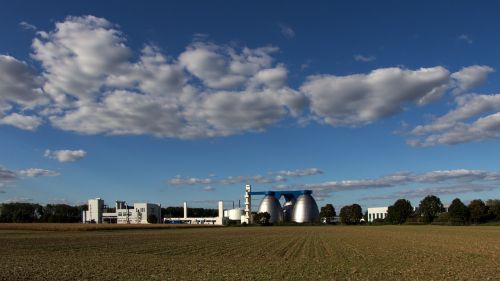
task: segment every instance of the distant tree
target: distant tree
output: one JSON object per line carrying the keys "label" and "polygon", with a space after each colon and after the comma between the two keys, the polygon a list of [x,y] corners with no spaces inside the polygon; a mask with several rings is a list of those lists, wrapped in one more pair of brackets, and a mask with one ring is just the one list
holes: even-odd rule
{"label": "distant tree", "polygon": [[357,204],[353,204],[352,206],[351,204],[351,212],[350,214],[351,218],[351,222],[355,224],[358,224],[362,218],[363,216],[362,210],[361,206]]}
{"label": "distant tree", "polygon": [[158,223],[158,219],[156,215],[152,214],[149,214],[147,218],[147,222],[151,224],[154,224]]}
{"label": "distant tree", "polygon": [[440,214],[439,213],[438,217],[433,220],[433,224],[443,225],[447,225],[450,224],[450,219],[449,214],[448,212],[444,212]]}
{"label": "distant tree", "polygon": [[500,200],[496,199],[490,199],[486,201],[486,205],[487,205],[489,210],[488,211],[490,219],[499,220],[500,220]]}
{"label": "distant tree", "polygon": [[334,206],[331,204],[326,204],[325,206],[321,207],[320,216],[322,218],[332,218],[336,216],[336,212]]}
{"label": "distant tree", "polygon": [[468,208],[470,213],[470,217],[471,221],[475,224],[483,222],[487,220],[488,216],[488,207],[482,200],[478,199],[474,200],[473,200],[469,203]]}
{"label": "distant tree", "polygon": [[360,205],[356,204],[346,206],[342,207],[339,215],[342,223],[345,224],[351,225],[352,224],[358,224],[363,216],[362,209]]}
{"label": "distant tree", "polygon": [[267,212],[262,212],[254,214],[253,218],[253,222],[257,224],[264,225],[270,225],[270,219],[271,217],[269,213]]}
{"label": "distant tree", "polygon": [[394,224],[403,224],[407,219],[409,217],[413,214],[413,208],[411,204],[408,200],[404,199],[398,199],[394,204],[394,205],[388,207],[387,220],[389,223]]}
{"label": "distant tree", "polygon": [[340,219],[343,224],[348,224],[346,225],[352,224],[351,219],[351,205],[347,205],[349,206],[343,206],[340,211]]}
{"label": "distant tree", "polygon": [[456,198],[452,202],[449,207],[449,211],[448,211],[451,224],[456,225],[462,225],[468,223],[469,217],[469,211],[466,205],[464,205],[460,199]]}
{"label": "distant tree", "polygon": [[40,205],[36,204],[28,203],[5,203],[1,205],[0,222],[13,223],[31,223],[37,221],[40,209]]}
{"label": "distant tree", "polygon": [[420,214],[423,218],[424,223],[432,223],[432,222],[444,209],[443,204],[442,204],[440,199],[437,197],[433,195],[428,195],[421,201],[418,208]]}

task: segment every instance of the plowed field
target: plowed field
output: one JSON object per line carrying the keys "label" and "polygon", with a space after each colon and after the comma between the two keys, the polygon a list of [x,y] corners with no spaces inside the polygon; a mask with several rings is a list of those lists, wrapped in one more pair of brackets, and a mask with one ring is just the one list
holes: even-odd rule
{"label": "plowed field", "polygon": [[262,227],[147,229],[83,231],[64,231],[0,230],[0,280],[500,280],[500,227],[391,226],[361,226],[355,227],[325,226],[321,227]]}

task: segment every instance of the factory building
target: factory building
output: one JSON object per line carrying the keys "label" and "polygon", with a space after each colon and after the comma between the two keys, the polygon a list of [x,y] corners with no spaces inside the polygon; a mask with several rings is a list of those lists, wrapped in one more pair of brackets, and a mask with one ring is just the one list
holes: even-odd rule
{"label": "factory building", "polygon": [[367,213],[368,211],[368,222],[372,222],[376,219],[385,219],[387,216],[388,207],[371,207],[373,208],[368,208]]}
{"label": "factory building", "polygon": [[131,224],[148,224],[148,217],[152,215],[155,217],[157,222],[159,222],[161,218],[161,206],[157,204],[147,203],[135,203],[131,206],[127,205],[125,201],[116,201],[115,208],[115,212],[105,212],[105,210],[109,208],[104,204],[104,200],[100,198],[88,199],[88,211],[83,211],[82,218],[83,223],[95,223],[99,224],[104,223]]}

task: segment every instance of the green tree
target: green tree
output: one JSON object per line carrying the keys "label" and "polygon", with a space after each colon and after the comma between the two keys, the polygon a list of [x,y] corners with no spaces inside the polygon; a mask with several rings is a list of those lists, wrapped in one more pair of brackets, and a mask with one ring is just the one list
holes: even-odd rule
{"label": "green tree", "polygon": [[254,214],[253,218],[253,222],[257,224],[264,225],[270,225],[270,219],[271,217],[269,213],[267,212],[259,212],[261,213]]}
{"label": "green tree", "polygon": [[467,223],[469,219],[469,211],[466,205],[462,203],[463,202],[459,199],[457,198],[452,201],[448,211],[451,224],[456,225],[463,225]]}
{"label": "green tree", "polygon": [[442,204],[440,199],[437,197],[433,195],[428,195],[420,202],[419,207],[419,212],[422,216],[425,223],[432,223],[432,222],[444,209],[443,204]]}
{"label": "green tree", "polygon": [[362,209],[360,205],[356,204],[352,204],[352,205],[345,206],[341,208],[340,215],[340,219],[343,224],[349,224],[347,225],[354,224],[358,224],[363,216]]}
{"label": "green tree", "polygon": [[351,218],[351,222],[355,224],[358,224],[362,218],[363,216],[362,210],[361,206],[357,204],[353,204],[352,206],[351,204],[351,212],[350,214]]}
{"label": "green tree", "polygon": [[349,206],[343,206],[340,211],[340,219],[343,224],[352,224],[351,219],[351,205],[347,205]]}
{"label": "green tree", "polygon": [[488,207],[482,200],[478,199],[474,200],[473,200],[469,203],[468,208],[470,213],[470,217],[471,221],[475,224],[483,222],[487,220],[488,216]]}
{"label": "green tree", "polygon": [[321,207],[320,216],[322,218],[326,218],[329,220],[333,219],[336,216],[336,212],[334,206],[331,204],[327,204],[323,207]]}
{"label": "green tree", "polygon": [[500,220],[500,200],[496,199],[490,199],[486,201],[486,205],[488,206],[489,217],[492,219],[496,220]]}
{"label": "green tree", "polygon": [[394,204],[394,205],[388,207],[387,220],[389,223],[394,224],[403,224],[407,219],[409,217],[413,214],[413,208],[411,204],[408,200],[404,199],[398,199]]}

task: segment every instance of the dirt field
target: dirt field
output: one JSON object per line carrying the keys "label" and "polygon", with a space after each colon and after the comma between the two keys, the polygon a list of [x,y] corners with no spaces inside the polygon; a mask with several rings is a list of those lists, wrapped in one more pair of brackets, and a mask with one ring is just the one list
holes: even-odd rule
{"label": "dirt field", "polygon": [[249,227],[150,229],[79,231],[63,231],[0,230],[0,280],[347,280],[497,280],[500,275],[500,227],[390,226],[361,226],[355,227],[326,226],[322,227]]}

